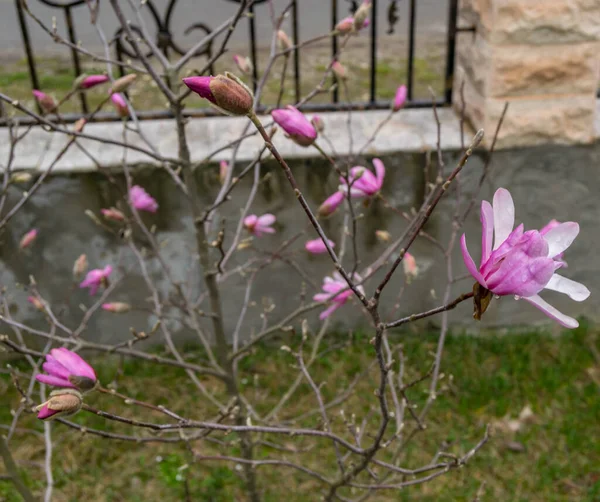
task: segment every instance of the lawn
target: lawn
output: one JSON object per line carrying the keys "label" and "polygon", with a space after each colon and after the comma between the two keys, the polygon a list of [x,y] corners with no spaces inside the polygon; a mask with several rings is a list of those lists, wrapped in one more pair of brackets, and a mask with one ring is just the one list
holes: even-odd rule
{"label": "lawn", "polygon": [[[544,332],[505,335],[489,334],[479,337],[455,333],[446,342],[441,391],[428,416],[427,430],[416,434],[403,453],[401,465],[412,468],[428,462],[441,445],[451,454],[463,455],[481,438],[486,424],[492,424],[491,439],[466,467],[448,473],[427,484],[375,495],[371,500],[439,502],[474,499],[482,486],[480,501],[600,501],[600,341],[594,329],[583,327],[556,337]],[[243,501],[239,473],[234,465],[223,463],[195,463],[185,446],[112,442],[82,434],[57,423],[53,425],[55,501],[135,501],[185,500],[206,501]],[[164,367],[159,374],[152,365],[144,362],[115,360],[96,364],[101,382],[117,384],[119,392],[157,404],[169,404],[170,408],[190,418],[206,419],[208,407],[181,371]],[[293,357],[276,345],[258,347],[240,366],[244,394],[256,404],[259,413],[279,398],[296,375]],[[328,336],[328,345],[311,370],[316,383],[327,382],[322,391],[327,402],[373,360],[373,350],[367,334]],[[42,425],[29,414],[10,443],[29,486],[40,495],[44,486]],[[293,471],[263,467],[258,471],[265,501],[318,501],[319,482]],[[393,341],[403,341],[409,379],[429,369],[437,339],[435,334],[407,332],[392,333]],[[305,465],[333,475],[336,465],[330,444],[299,438],[271,439],[286,447],[302,448],[301,457]],[[345,434],[338,410],[356,414],[358,424],[376,403],[373,397],[375,371],[361,380],[356,396],[330,411],[335,432]],[[165,421],[164,415],[128,406],[113,396],[94,394],[85,398],[88,405],[146,421]],[[136,433],[128,425],[111,422],[82,411],[72,420],[88,427],[127,434]],[[314,394],[303,384],[281,418],[295,417],[314,407]],[[7,376],[0,380],[5,406],[0,409],[0,423],[9,424],[12,410],[20,401]],[[429,382],[425,381],[409,390],[408,396],[418,410],[424,402]],[[20,500],[9,481],[0,481],[0,500],[11,502]],[[256,447],[257,458],[274,458],[282,454],[266,445]],[[236,455],[235,434],[219,438],[230,443],[229,452]],[[311,426],[319,424],[314,414],[295,423]],[[220,446],[202,442],[202,452],[218,451]],[[410,431],[415,425],[408,416],[406,424]],[[195,348],[186,351],[193,361]],[[294,340],[286,339],[285,344],[297,346]]]}
{"label": "lawn", "polygon": [[[352,40],[340,59],[348,71],[347,87],[340,88],[339,101],[367,102],[370,98],[370,70],[367,39]],[[399,85],[406,83],[407,65],[405,57],[397,54],[406,54],[401,41],[383,43],[378,57],[377,72],[377,100],[391,99]],[[433,44],[414,58],[414,75],[415,99],[431,99],[429,87],[441,98],[444,84],[445,59],[440,51],[441,43]],[[38,56],[35,61],[41,89],[60,100],[71,90],[75,76],[69,59],[55,56],[47,57]],[[303,48],[300,59],[300,74],[301,96],[305,96],[319,84],[330,62],[331,56],[328,43]],[[0,92],[35,109],[26,60],[4,63],[0,77]],[[148,75],[143,75],[130,90],[129,94],[135,108],[141,111],[167,110],[166,100],[156,85]],[[275,104],[279,95],[283,58],[276,63],[263,92],[261,103],[270,106]],[[295,102],[293,66],[290,60],[287,69],[282,102],[286,104]],[[107,85],[86,91],[90,112],[106,98]],[[231,54],[227,53],[215,63],[214,74],[229,71],[239,74],[231,58]],[[86,74],[105,73],[106,67],[86,56],[81,56],[82,69]],[[60,107],[61,113],[81,112],[79,96],[75,95]],[[193,59],[183,69],[181,76],[194,73],[204,66],[205,59]],[[258,52],[259,80],[269,58],[268,51],[264,48]],[[332,100],[330,93],[320,93],[313,98],[312,103],[326,103]],[[201,99],[190,98],[187,102],[190,109],[208,106]],[[324,88],[334,83],[329,76]],[[243,77],[250,86],[251,77]],[[238,48],[242,55],[248,48]],[[104,110],[112,111],[108,102]]]}

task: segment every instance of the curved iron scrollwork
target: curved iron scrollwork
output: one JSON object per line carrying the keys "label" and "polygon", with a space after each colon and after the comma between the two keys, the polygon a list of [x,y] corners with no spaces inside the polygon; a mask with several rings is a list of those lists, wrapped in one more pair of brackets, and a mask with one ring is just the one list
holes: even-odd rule
{"label": "curved iron scrollwork", "polygon": [[[160,14],[152,0],[148,0],[145,4],[149,10],[152,18],[156,26],[156,45],[165,56],[169,57],[170,49],[182,56],[188,52],[184,47],[175,42],[170,26],[177,0],[171,0],[165,10],[164,19]],[[137,54],[128,41],[123,27],[119,27],[115,33],[114,39],[116,43],[116,51],[118,60],[122,61],[124,55],[130,58],[137,58]],[[198,30],[204,32],[204,35],[208,35],[213,31],[206,23],[198,22],[191,25],[184,30],[184,35],[187,35],[193,31]],[[210,42],[204,46],[199,48],[193,55],[197,57],[206,55],[210,60],[212,53],[212,43]],[[142,36],[142,31],[136,24],[130,24],[129,27],[136,35]],[[145,55],[148,59],[153,56],[153,53],[150,49]]]}

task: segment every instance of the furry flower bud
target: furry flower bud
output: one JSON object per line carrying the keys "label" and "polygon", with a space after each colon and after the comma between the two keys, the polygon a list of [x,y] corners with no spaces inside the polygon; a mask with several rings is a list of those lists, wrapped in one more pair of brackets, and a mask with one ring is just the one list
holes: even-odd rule
{"label": "furry flower bud", "polygon": [[215,77],[197,76],[184,78],[183,81],[186,86],[204,98],[208,100],[220,110],[225,113],[231,115],[247,115],[253,110],[253,95],[249,88],[242,83],[238,78],[226,72],[226,75],[219,75]]}

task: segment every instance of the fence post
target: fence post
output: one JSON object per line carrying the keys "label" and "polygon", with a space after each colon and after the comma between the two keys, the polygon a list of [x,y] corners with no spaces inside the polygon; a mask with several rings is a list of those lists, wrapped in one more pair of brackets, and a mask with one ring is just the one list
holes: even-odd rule
{"label": "fence post", "polygon": [[[464,24],[477,23],[476,37],[458,37],[456,56],[456,78],[453,100],[454,106],[460,109],[461,103],[459,91],[463,81],[467,116],[475,128],[483,127],[488,132],[493,131],[505,103],[509,101],[509,109],[499,137],[499,147],[526,146],[549,143],[571,144],[593,142],[596,136],[595,121],[598,107],[596,101],[600,64],[600,2],[580,0],[461,0],[460,15]],[[492,134],[487,134],[488,143]]]}

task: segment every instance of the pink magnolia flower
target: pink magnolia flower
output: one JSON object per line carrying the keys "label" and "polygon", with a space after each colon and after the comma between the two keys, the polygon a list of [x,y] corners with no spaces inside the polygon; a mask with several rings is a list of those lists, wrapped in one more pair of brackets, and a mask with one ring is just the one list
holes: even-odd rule
{"label": "pink magnolia flower", "polygon": [[82,89],[88,89],[105,83],[109,81],[109,77],[106,75],[96,74],[98,75],[90,75],[86,76],[79,82],[78,87]]}
{"label": "pink magnolia flower", "polygon": [[317,132],[315,128],[307,118],[295,107],[289,105],[284,109],[277,109],[272,111],[271,114],[274,120],[287,134],[291,139],[301,146],[309,146],[314,142],[317,137]]}
{"label": "pink magnolia flower", "polygon": [[244,225],[247,230],[252,234],[260,238],[263,234],[271,234],[275,233],[275,229],[271,227],[276,222],[276,217],[272,214],[267,213],[259,217],[253,214],[248,216],[244,219]]}
{"label": "pink magnolia flower", "polygon": [[404,85],[400,85],[397,89],[393,103],[392,108],[394,112],[399,111],[404,105],[406,101],[407,97],[407,87]]}
{"label": "pink magnolia flower", "polygon": [[320,206],[318,211],[320,216],[327,216],[333,213],[343,202],[345,198],[345,194],[341,191],[337,191],[326,199]]}
{"label": "pink magnolia flower", "polygon": [[53,419],[63,416],[71,415],[79,411],[82,407],[83,399],[80,393],[74,389],[69,388],[65,389],[61,389],[51,392],[48,400],[35,408],[38,413],[37,418],[42,420]]}
{"label": "pink magnolia flower", "polygon": [[[322,287],[323,292],[314,295],[312,300],[319,302],[329,302],[332,304],[318,316],[323,321],[335,311],[345,304],[354,294],[344,279],[338,272],[334,272],[331,277],[327,276],[324,279]],[[353,275],[353,281],[361,281],[360,277],[356,274]],[[362,286],[358,286],[358,289],[363,292]]]}
{"label": "pink magnolia flower", "polygon": [[575,301],[583,301],[589,297],[590,291],[583,285],[554,273],[564,265],[559,257],[571,244],[579,233],[579,224],[572,222],[555,224],[542,235],[541,231],[533,230],[525,232],[523,223],[513,230],[515,213],[513,200],[508,190],[501,188],[496,191],[493,200],[493,205],[486,201],[482,201],[481,210],[482,236],[482,255],[479,267],[477,267],[467,249],[465,234],[461,239],[461,246],[464,260],[468,270],[481,286],[498,296],[511,295],[524,299],[567,328],[574,328],[578,326],[577,320],[563,314],[543,300],[538,294],[545,288],[566,294]]}
{"label": "pink magnolia flower", "polygon": [[249,58],[239,55],[238,56],[237,54],[233,56],[234,61],[241,72],[245,74],[250,74],[252,71],[253,67],[252,63]]}
{"label": "pink magnolia flower", "polygon": [[37,229],[33,229],[24,234],[20,241],[19,245],[20,249],[24,249],[28,247],[34,242],[37,237],[38,231]]}
{"label": "pink magnolia flower", "polygon": [[34,89],[32,93],[34,97],[42,109],[47,113],[52,112],[56,108],[56,104],[53,98],[49,95],[41,91]]}
{"label": "pink magnolia flower", "polygon": [[46,361],[43,365],[43,370],[48,374],[39,374],[35,376],[38,381],[55,387],[72,388],[83,390],[89,390],[95,387],[97,379],[94,369],[82,358],[76,353],[65,348],[57,348],[51,350],[46,357]]}
{"label": "pink magnolia flower", "polygon": [[[324,242],[320,237],[316,239],[307,241],[305,245],[305,249],[312,254],[322,254],[327,253],[327,249]],[[335,243],[328,239],[328,242],[331,248],[335,247]]]}
{"label": "pink magnolia flower", "polygon": [[[381,190],[383,184],[385,173],[385,168],[383,163],[380,159],[376,158],[372,160],[375,168],[375,175],[369,170],[361,166],[356,166],[351,169],[349,174],[350,188],[350,193],[352,197],[361,198],[373,196]],[[348,185],[345,179],[341,177],[340,182],[339,190],[344,193],[348,193]]]}
{"label": "pink magnolia flower", "polygon": [[148,194],[140,185],[135,185],[130,188],[129,194],[129,200],[131,204],[135,208],[140,211],[145,211],[153,213],[157,211],[159,206],[155,199]]}
{"label": "pink magnolia flower", "polygon": [[94,269],[88,272],[84,280],[80,284],[79,288],[89,288],[90,295],[95,295],[98,289],[102,285],[106,285],[109,277],[112,272],[112,266],[108,265],[102,269]]}
{"label": "pink magnolia flower", "polygon": [[120,116],[124,118],[129,116],[129,110],[126,101],[124,97],[121,93],[112,93],[111,96],[111,100],[117,112]]}

